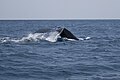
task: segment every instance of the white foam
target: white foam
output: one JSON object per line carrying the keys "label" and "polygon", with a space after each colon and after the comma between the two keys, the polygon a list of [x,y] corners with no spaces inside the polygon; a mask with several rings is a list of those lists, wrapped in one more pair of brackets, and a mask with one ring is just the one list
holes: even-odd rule
{"label": "white foam", "polygon": [[80,40],[87,40],[91,39],[91,37],[88,37],[84,38],[77,38]]}
{"label": "white foam", "polygon": [[72,41],[77,41],[75,39],[63,38],[63,40]]}
{"label": "white foam", "polygon": [[85,38],[86,40],[91,39],[91,37],[87,37]]}
{"label": "white foam", "polygon": [[80,40],[84,40],[84,38],[77,38]]}
{"label": "white foam", "polygon": [[0,38],[0,42],[3,43],[7,42],[11,39],[8,37],[3,37],[5,38]]}

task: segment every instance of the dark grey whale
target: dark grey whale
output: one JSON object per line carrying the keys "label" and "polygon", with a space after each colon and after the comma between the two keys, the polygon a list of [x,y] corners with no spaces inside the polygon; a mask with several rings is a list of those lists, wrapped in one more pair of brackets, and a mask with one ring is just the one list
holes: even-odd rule
{"label": "dark grey whale", "polygon": [[79,40],[76,36],[72,34],[69,30],[65,28],[57,27],[58,28],[46,29],[40,29],[34,33],[46,33],[53,32],[57,31],[59,36],[61,36],[59,37],[63,39],[64,38],[70,39]]}
{"label": "dark grey whale", "polygon": [[44,41],[55,42],[59,41],[57,42],[61,41],[59,42],[64,41],[72,41],[79,40],[77,37],[72,34],[69,30],[65,28],[57,27],[58,28],[46,29],[39,29],[38,31],[28,34],[28,36],[25,36],[20,39],[10,39],[9,37],[3,38],[0,39],[0,42],[4,43],[5,42],[17,42],[15,43],[20,42],[25,42],[38,41],[36,42],[40,41]]}

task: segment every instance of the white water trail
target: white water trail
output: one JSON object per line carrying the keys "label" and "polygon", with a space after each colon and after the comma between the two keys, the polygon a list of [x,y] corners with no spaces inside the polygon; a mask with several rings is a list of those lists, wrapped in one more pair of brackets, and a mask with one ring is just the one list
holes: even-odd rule
{"label": "white water trail", "polygon": [[17,43],[22,42],[30,42],[35,41],[36,42],[41,40],[45,40],[51,42],[56,42],[58,37],[59,37],[59,35],[57,31],[56,32],[42,33],[33,33],[35,34],[31,33],[27,35],[29,36],[23,37],[20,39],[16,39],[12,38],[12,39],[9,37],[0,38],[0,43],[13,42]]}

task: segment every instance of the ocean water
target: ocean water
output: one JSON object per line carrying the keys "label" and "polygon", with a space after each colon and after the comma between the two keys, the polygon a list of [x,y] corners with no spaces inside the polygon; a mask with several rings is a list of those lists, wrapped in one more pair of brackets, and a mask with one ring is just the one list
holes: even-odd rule
{"label": "ocean water", "polygon": [[[1,19],[0,24],[0,80],[120,80],[120,20],[51,20],[53,21],[45,20],[34,20],[12,21],[2,21]],[[63,27],[64,27],[71,31],[71,32],[81,40],[77,41],[73,41],[51,42],[43,40],[24,41],[23,39],[26,38],[32,33],[42,28],[54,28],[58,26]],[[35,37],[33,34],[31,38]]]}

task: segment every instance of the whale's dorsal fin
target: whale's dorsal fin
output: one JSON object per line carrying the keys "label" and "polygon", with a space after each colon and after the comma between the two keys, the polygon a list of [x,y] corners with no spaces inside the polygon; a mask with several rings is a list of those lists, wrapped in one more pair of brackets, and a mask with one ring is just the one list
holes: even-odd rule
{"label": "whale's dorsal fin", "polygon": [[60,34],[61,37],[64,38],[72,39],[79,40],[77,37],[73,35],[70,31],[65,28],[62,28]]}

